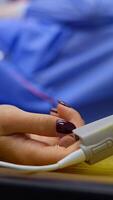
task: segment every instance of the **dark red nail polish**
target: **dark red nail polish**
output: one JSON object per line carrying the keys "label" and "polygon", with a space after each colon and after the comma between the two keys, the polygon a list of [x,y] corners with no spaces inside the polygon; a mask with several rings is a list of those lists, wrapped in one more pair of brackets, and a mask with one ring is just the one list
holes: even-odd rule
{"label": "dark red nail polish", "polygon": [[57,111],[58,110],[53,108],[49,111],[51,112],[58,113]]}
{"label": "dark red nail polish", "polygon": [[70,107],[68,104],[63,101],[58,100],[58,103],[67,107]]}
{"label": "dark red nail polish", "polygon": [[71,131],[77,127],[72,123],[61,119],[60,119],[56,121],[56,131],[59,133],[65,134],[69,134],[73,132]]}

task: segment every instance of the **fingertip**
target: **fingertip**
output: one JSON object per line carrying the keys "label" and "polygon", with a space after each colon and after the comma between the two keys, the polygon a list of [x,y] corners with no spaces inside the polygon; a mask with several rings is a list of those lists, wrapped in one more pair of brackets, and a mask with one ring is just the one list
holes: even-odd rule
{"label": "fingertip", "polygon": [[72,107],[67,103],[63,101],[59,100],[58,100],[58,105],[62,105],[69,108]]}
{"label": "fingertip", "polygon": [[68,134],[72,133],[72,130],[75,129],[76,129],[76,127],[73,123],[66,121],[62,119],[58,119],[56,122],[56,131],[61,134]]}
{"label": "fingertip", "polygon": [[71,113],[73,109],[74,110],[71,106],[67,106],[64,104],[58,103],[57,107],[57,111],[58,113],[61,112],[70,112],[71,110]]}
{"label": "fingertip", "polygon": [[72,136],[74,135],[71,134],[66,136],[65,136],[60,139],[59,142],[59,146],[65,147],[66,148],[75,143],[76,142],[76,138]]}
{"label": "fingertip", "polygon": [[71,107],[67,107],[61,104],[58,104],[57,109],[59,116],[67,121],[69,121],[75,124],[77,128],[78,127],[83,126],[85,123],[82,117],[81,116],[81,115],[78,111]]}
{"label": "fingertip", "polygon": [[73,109],[70,107],[66,107],[65,105],[59,104],[58,103],[57,110],[60,117],[67,120],[67,121],[70,120],[71,115],[74,113],[74,109]]}

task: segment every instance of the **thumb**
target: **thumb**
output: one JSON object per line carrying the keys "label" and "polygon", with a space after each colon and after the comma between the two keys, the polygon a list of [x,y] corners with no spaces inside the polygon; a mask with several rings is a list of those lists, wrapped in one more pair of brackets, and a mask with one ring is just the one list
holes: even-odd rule
{"label": "thumb", "polygon": [[84,121],[79,112],[72,108],[67,106],[64,104],[59,103],[57,107],[58,116],[62,118],[67,121],[69,121],[75,124],[77,128],[78,127],[83,126],[84,125]]}
{"label": "thumb", "polygon": [[39,114],[26,112],[13,106],[9,106],[3,105],[4,106],[0,106],[0,125],[1,123],[0,134],[3,135],[8,135],[14,133],[29,133],[41,135],[50,136],[59,136],[57,135],[56,126],[56,120],[59,118],[54,116],[49,115]]}

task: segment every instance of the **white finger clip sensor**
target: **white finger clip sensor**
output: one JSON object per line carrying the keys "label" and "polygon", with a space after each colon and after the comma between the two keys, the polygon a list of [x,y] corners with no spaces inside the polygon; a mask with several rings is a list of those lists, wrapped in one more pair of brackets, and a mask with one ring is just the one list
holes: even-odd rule
{"label": "white finger clip sensor", "polygon": [[113,155],[113,115],[107,117],[88,124],[81,127],[73,130],[73,134],[77,135],[79,137],[80,141],[80,149],[70,154],[61,160],[56,163],[51,165],[39,166],[33,166],[19,165],[11,163],[3,162],[1,160],[0,165],[2,167],[13,168],[13,169],[25,171],[51,171],[59,169],[72,165],[80,163],[84,161],[90,164],[93,164],[106,158],[112,155]]}

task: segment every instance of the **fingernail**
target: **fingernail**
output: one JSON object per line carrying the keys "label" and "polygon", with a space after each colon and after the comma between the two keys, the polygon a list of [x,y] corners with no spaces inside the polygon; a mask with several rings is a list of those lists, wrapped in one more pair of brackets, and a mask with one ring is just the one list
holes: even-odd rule
{"label": "fingernail", "polygon": [[57,111],[58,110],[53,108],[49,111],[51,112],[58,113]]}
{"label": "fingernail", "polygon": [[63,101],[58,100],[58,103],[67,107],[72,107]]}
{"label": "fingernail", "polygon": [[73,132],[71,131],[74,129],[76,129],[76,127],[73,123],[60,119],[56,121],[56,131],[59,133],[65,134],[69,134]]}

